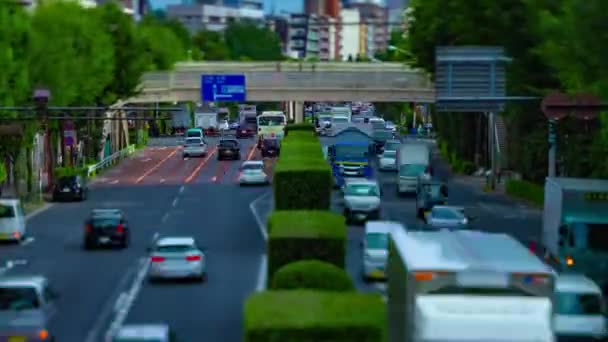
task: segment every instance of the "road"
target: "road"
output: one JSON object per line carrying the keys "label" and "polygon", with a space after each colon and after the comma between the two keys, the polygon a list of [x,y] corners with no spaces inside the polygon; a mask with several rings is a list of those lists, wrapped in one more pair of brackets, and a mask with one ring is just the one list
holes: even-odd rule
{"label": "road", "polygon": [[[5,274],[43,274],[60,295],[57,305],[57,314],[51,318],[50,328],[60,342],[101,342],[110,329],[124,323],[149,323],[168,322],[184,341],[198,341],[202,333],[208,341],[233,341],[241,339],[242,304],[245,298],[258,287],[262,257],[265,252],[265,242],[249,209],[249,203],[266,192],[268,188],[240,188],[236,182],[240,161],[218,161],[213,149],[207,158],[183,159],[174,139],[159,141],[98,177],[86,202],[58,203],[28,220],[29,239],[22,245],[0,246],[3,261],[11,261]],[[152,285],[142,281],[148,266],[146,249],[157,234],[194,236],[208,251],[209,282],[203,284],[191,283]],[[132,230],[131,246],[125,250],[105,250],[86,252],[81,249],[84,219],[92,208],[119,208],[125,211]],[[242,158],[259,158],[257,150],[253,149],[253,139],[242,140]],[[214,147],[217,142],[210,138],[209,144]]]}

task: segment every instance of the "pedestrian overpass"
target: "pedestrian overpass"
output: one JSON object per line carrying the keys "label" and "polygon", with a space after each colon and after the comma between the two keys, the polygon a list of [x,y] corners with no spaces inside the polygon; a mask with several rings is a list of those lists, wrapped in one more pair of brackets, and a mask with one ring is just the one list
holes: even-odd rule
{"label": "pedestrian overpass", "polygon": [[347,102],[352,101],[433,103],[435,99],[434,87],[428,75],[423,71],[411,69],[401,63],[361,63],[327,62],[310,63],[300,62],[185,62],[177,63],[173,71],[149,72],[143,76],[140,93],[127,101],[133,103],[153,103],[164,102],[201,101],[201,74],[244,74],[246,78],[246,92],[247,102],[299,102],[308,101]]}

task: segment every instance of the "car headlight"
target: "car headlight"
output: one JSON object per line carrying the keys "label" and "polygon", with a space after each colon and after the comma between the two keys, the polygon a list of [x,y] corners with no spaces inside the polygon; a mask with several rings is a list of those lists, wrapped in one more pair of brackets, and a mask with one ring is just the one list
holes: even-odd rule
{"label": "car headlight", "polygon": [[465,218],[462,220],[462,224],[464,225],[468,224],[468,220],[469,219]]}

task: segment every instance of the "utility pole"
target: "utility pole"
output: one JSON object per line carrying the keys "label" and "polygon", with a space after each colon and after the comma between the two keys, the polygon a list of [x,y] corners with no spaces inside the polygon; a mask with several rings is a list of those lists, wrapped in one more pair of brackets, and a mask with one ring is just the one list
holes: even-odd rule
{"label": "utility pole", "polygon": [[34,90],[33,98],[38,116],[41,119],[45,137],[44,142],[45,168],[47,172],[47,186],[51,185],[53,180],[53,163],[51,141],[50,132],[51,134],[50,124],[48,117],[48,104],[51,98],[51,92],[47,89],[42,88]]}
{"label": "utility pole", "polygon": [[548,141],[549,145],[548,158],[548,177],[556,177],[556,165],[557,143],[556,129],[557,123],[557,119],[548,119]]}
{"label": "utility pole", "polygon": [[496,185],[496,151],[495,128],[495,112],[488,112],[488,148],[490,164],[490,172],[488,180],[488,185],[491,190],[494,190]]}

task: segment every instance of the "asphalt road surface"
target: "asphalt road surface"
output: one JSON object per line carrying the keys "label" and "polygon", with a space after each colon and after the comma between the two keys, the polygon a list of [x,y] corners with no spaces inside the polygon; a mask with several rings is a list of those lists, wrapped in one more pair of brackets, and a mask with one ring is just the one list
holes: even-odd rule
{"label": "asphalt road surface", "polygon": [[[242,161],[219,161],[213,149],[207,158],[183,159],[175,139],[156,140],[154,146],[138,152],[132,157],[98,177],[92,186],[86,202],[58,203],[28,220],[29,239],[20,245],[0,245],[2,260],[7,266],[0,269],[3,274],[40,274],[46,276],[60,295],[57,304],[57,312],[51,319],[50,330],[60,342],[101,342],[111,330],[121,324],[166,322],[177,331],[179,337],[185,341],[222,341],[237,341],[241,339],[243,300],[256,289],[260,280],[265,243],[249,207],[250,203],[270,188],[239,187],[236,181],[239,167],[244,159],[259,159],[259,153],[253,147],[253,139],[242,140]],[[144,279],[149,263],[145,250],[157,235],[194,236],[208,251],[208,283],[186,283],[150,285]],[[82,251],[83,221],[92,208],[119,208],[125,211],[131,227],[131,246],[125,250]],[[213,147],[217,141],[209,140]]]}

